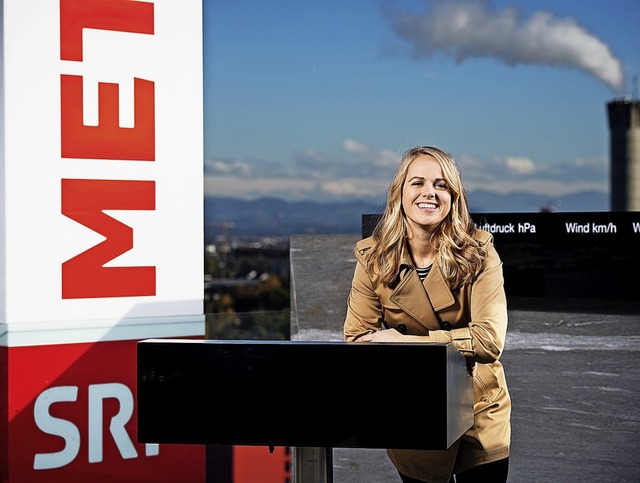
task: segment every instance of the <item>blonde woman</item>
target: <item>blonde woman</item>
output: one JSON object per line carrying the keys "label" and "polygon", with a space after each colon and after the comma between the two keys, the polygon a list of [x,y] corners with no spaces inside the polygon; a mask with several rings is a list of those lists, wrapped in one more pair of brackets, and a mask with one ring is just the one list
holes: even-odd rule
{"label": "blonde woman", "polygon": [[[474,378],[474,424],[450,449],[440,451],[387,449],[387,454],[397,469],[403,482],[506,482],[509,464],[511,402],[500,357],[504,347],[508,319],[501,260],[494,247],[492,234],[475,228],[470,215],[460,173],[452,157],[437,147],[422,146],[407,150],[389,187],[386,208],[372,236],[358,242],[355,248],[357,262],[348,301],[347,315],[344,325],[344,339],[349,342],[449,342],[462,353]],[[425,367],[425,380],[428,380],[429,367]]]}

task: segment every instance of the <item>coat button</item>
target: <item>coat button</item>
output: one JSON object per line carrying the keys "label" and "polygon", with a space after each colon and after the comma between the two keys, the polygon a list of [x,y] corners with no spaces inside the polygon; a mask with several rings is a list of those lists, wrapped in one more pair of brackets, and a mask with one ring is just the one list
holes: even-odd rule
{"label": "coat button", "polygon": [[407,326],[404,324],[398,324],[398,327],[397,325],[396,330],[403,334],[407,335]]}
{"label": "coat button", "polygon": [[440,323],[442,324],[441,325],[442,329],[447,330],[451,330],[452,326],[449,322],[444,321]]}

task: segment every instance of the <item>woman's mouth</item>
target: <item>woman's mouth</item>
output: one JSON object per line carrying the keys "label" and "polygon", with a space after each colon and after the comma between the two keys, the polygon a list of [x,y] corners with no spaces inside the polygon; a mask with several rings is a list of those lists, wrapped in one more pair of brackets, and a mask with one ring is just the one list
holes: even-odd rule
{"label": "woman's mouth", "polygon": [[417,205],[419,209],[420,209],[428,210],[437,209],[438,205],[436,203],[428,202],[424,202],[422,203],[418,203]]}

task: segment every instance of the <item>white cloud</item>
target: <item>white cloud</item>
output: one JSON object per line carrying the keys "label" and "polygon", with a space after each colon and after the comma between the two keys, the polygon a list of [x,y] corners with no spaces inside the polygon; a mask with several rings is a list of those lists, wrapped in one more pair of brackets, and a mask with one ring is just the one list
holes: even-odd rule
{"label": "white cloud", "polygon": [[375,166],[383,168],[391,168],[395,170],[399,164],[401,156],[402,155],[389,149],[381,149],[375,153],[373,160]]}
{"label": "white cloud", "polygon": [[507,157],[505,161],[506,167],[511,171],[517,174],[527,175],[536,172],[536,166],[534,162],[530,159],[525,157]]}
{"label": "white cloud", "polygon": [[211,160],[205,160],[205,166],[204,164],[205,171],[210,173],[229,174],[248,176],[252,174],[252,168],[248,163],[237,160],[233,161],[225,161],[217,159],[213,159]]}
{"label": "white cloud", "polygon": [[353,139],[345,139],[342,143],[342,148],[345,152],[354,153],[365,153],[369,152],[370,147]]}
{"label": "white cloud", "polygon": [[317,190],[318,186],[317,182],[309,179],[295,178],[245,178],[232,176],[212,175],[207,175],[204,179],[204,191],[206,196],[227,197],[231,197],[249,199],[254,199],[262,197],[278,197],[286,199],[303,199],[312,198]]}
{"label": "white cloud", "polygon": [[[307,148],[296,151],[293,155],[294,163],[278,169],[271,170],[258,166],[259,162],[253,161],[251,165],[245,162],[233,162],[209,161],[204,183],[206,195],[245,198],[253,199],[265,196],[273,196],[293,200],[323,200],[352,198],[384,199],[388,185],[399,160],[397,153],[387,149],[376,149],[352,139],[348,139],[343,142],[343,147],[347,147],[347,159],[332,157],[313,148]],[[251,176],[244,176],[240,166],[246,166],[246,170],[252,172]]]}
{"label": "white cloud", "polygon": [[550,196],[558,196],[585,190],[608,191],[607,160],[603,159],[573,159],[562,163],[552,164],[536,162],[529,157],[521,156],[513,156],[497,157],[490,161],[485,161],[468,154],[462,154],[458,159],[465,187],[467,191],[478,189],[490,190],[502,193],[507,193],[517,191],[529,191]]}
{"label": "white cloud", "polygon": [[573,182],[567,182],[560,179],[528,179],[503,181],[496,179],[491,182],[482,182],[478,183],[473,180],[464,183],[467,191],[472,191],[478,189],[493,191],[497,193],[504,194],[521,191],[525,191],[547,196],[561,196],[581,191],[597,191],[606,192],[606,187],[600,182],[593,181]]}
{"label": "white cloud", "polygon": [[466,153],[462,153],[455,157],[456,162],[460,170],[464,173],[469,170],[476,170],[484,168],[485,163],[473,156]]}
{"label": "white cloud", "polygon": [[386,190],[388,186],[388,182],[369,178],[360,178],[356,179],[340,180],[329,181],[321,184],[322,191],[334,197],[349,197],[366,198],[386,196]]}
{"label": "white cloud", "polygon": [[[402,153],[384,148],[375,148],[355,140],[348,140],[352,149],[342,157],[332,156],[312,148],[302,149],[293,154],[293,163],[270,164],[259,160],[208,161],[205,179],[205,195],[235,197],[249,199],[270,196],[291,200],[313,200],[324,201],[340,199],[385,199],[387,189]],[[468,153],[462,153],[455,156],[461,171],[465,187],[469,191],[477,189],[491,190],[501,193],[517,191],[530,191],[547,196],[558,196],[583,190],[608,191],[608,161],[604,159],[592,159],[582,158],[554,164],[539,162],[527,156],[517,155],[499,156],[486,160]]]}
{"label": "white cloud", "polygon": [[621,62],[612,53],[609,46],[572,18],[559,19],[549,12],[536,12],[528,19],[522,19],[519,10],[509,7],[499,11],[492,9],[487,1],[455,0],[432,0],[433,9],[422,14],[395,11],[388,13],[396,33],[411,44],[414,57],[421,58],[440,52],[453,57],[459,62],[474,58],[495,58],[511,66],[524,64],[574,68],[593,76],[619,92],[623,89],[624,79]]}

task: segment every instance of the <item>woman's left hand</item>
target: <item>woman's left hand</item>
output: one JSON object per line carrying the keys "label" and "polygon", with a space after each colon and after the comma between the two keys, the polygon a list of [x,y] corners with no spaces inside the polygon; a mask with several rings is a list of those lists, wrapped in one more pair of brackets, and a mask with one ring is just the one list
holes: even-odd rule
{"label": "woman's left hand", "polygon": [[358,342],[393,342],[406,343],[415,342],[413,343],[422,342],[427,342],[419,336],[407,336],[394,329],[387,329],[364,335],[358,339]]}

